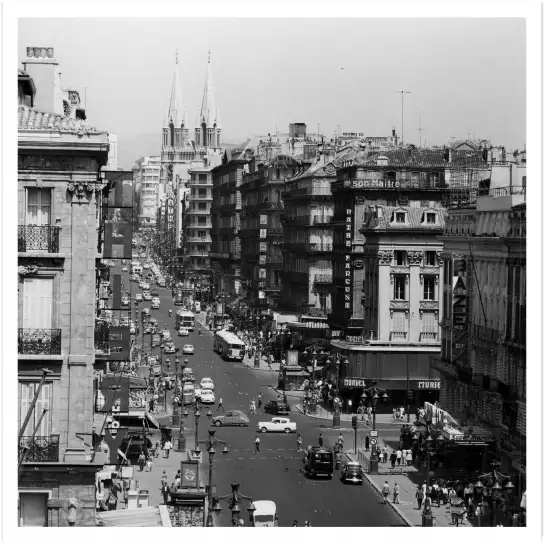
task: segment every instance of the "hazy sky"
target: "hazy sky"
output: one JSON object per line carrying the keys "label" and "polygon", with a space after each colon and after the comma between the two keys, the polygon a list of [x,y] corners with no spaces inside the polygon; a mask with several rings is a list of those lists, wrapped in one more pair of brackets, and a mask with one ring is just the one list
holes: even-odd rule
{"label": "hazy sky", "polygon": [[172,82],[176,48],[180,49],[180,74],[182,93],[192,128],[203,91],[208,49],[211,49],[216,102],[220,108],[224,140],[236,143],[253,134],[287,130],[289,122],[306,122],[309,131],[315,132],[320,121],[320,132],[329,136],[338,124],[343,130],[376,136],[389,134],[394,125],[401,134],[401,103],[398,91],[405,88],[413,93],[405,97],[405,141],[418,144],[421,108],[423,112],[423,133],[428,145],[443,144],[451,137],[467,138],[469,132],[510,148],[525,146],[525,79],[525,23],[523,19],[71,19],[40,19],[20,19],[19,32],[19,60],[24,59],[26,46],[53,46],[61,67],[63,84],[87,93],[88,121],[118,135],[120,148],[124,139],[160,132]]}

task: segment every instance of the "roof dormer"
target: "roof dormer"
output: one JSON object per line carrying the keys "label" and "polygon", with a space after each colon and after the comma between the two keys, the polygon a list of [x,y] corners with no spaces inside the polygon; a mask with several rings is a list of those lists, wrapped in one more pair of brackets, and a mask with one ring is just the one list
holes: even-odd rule
{"label": "roof dormer", "polygon": [[438,210],[431,208],[426,208],[422,210],[421,224],[435,226],[439,224],[439,219]]}
{"label": "roof dormer", "polygon": [[393,210],[391,220],[391,224],[399,225],[400,224],[407,224],[408,222],[408,211],[406,208],[398,207]]}

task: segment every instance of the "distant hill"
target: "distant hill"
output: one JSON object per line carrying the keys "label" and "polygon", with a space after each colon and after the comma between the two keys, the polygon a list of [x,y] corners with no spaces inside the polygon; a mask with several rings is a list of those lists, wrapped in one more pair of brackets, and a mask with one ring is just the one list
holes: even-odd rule
{"label": "distant hill", "polygon": [[[118,167],[127,170],[131,169],[136,159],[142,156],[151,156],[160,154],[161,142],[161,133],[155,133],[136,136],[130,136],[126,137],[122,135],[118,135]],[[234,144],[225,142],[221,146],[230,149],[241,147],[241,143]]]}

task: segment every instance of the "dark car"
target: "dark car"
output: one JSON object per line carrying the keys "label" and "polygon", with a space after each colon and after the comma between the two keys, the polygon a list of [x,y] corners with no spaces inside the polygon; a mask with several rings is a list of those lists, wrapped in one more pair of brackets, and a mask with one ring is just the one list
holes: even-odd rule
{"label": "dark car", "polygon": [[334,455],[332,450],[326,447],[312,446],[305,451],[303,474],[313,477],[318,476],[326,476],[331,480],[334,469]]}
{"label": "dark car", "polygon": [[150,293],[151,293],[152,297],[159,297],[159,291],[158,293],[157,289],[152,289]]}
{"label": "dark car", "polygon": [[340,479],[344,484],[348,483],[356,483],[362,486],[363,482],[363,468],[361,464],[357,462],[345,462],[342,466],[341,470]]}
{"label": "dark car", "polygon": [[264,405],[264,411],[267,413],[279,415],[289,415],[291,410],[290,405],[286,403],[277,401],[273,399]]}

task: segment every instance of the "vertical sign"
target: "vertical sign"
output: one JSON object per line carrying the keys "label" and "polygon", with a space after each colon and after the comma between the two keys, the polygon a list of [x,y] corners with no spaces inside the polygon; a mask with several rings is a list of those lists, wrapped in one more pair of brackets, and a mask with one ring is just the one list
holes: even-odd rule
{"label": "vertical sign", "polygon": [[287,353],[288,354],[287,363],[288,366],[297,366],[299,365],[298,358],[299,354],[298,350],[288,350]]}
{"label": "vertical sign", "polygon": [[346,248],[344,268],[345,272],[344,301],[344,309],[351,312],[352,304],[352,278],[351,255],[352,233],[352,209],[346,209],[346,220],[345,243]]}
{"label": "vertical sign", "polygon": [[467,286],[466,263],[465,259],[454,258],[453,264],[452,301],[452,357],[452,361],[465,350],[466,341],[467,311]]}

